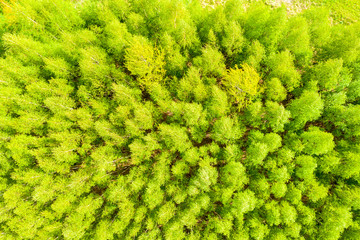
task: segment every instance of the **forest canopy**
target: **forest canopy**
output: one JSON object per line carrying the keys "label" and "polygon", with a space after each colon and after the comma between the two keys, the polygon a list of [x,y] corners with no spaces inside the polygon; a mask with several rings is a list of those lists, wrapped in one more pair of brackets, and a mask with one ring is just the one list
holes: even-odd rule
{"label": "forest canopy", "polygon": [[190,239],[278,240],[295,239],[354,240],[360,237],[360,23],[338,24],[332,20],[326,8],[314,7],[294,15],[288,13],[285,6],[274,8],[261,2],[246,4],[241,0],[228,0],[215,8],[203,7],[198,0],[1,0],[0,24],[0,239],[106,239],[173,240]]}

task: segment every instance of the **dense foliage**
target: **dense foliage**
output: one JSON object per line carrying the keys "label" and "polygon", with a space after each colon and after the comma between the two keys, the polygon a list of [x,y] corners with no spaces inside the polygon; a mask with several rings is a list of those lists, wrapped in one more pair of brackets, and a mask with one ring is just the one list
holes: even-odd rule
{"label": "dense foliage", "polygon": [[273,8],[260,3],[254,3],[245,8],[241,0],[230,0],[214,9],[202,7],[198,1],[170,0],[3,0],[1,17],[0,72],[0,239],[138,239],[142,240],[221,239],[311,239],[360,239],[360,24],[334,25],[323,8],[313,8],[298,15],[288,16],[285,7]]}

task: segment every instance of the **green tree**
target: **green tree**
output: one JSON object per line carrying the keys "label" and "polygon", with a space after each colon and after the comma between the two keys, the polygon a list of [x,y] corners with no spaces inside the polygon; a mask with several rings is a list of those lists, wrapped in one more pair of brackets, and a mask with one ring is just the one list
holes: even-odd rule
{"label": "green tree", "polygon": [[308,129],[308,131],[303,133],[301,136],[304,146],[304,152],[311,155],[316,155],[325,154],[333,150],[333,149],[335,145],[333,140],[334,136],[330,133],[324,132],[317,128],[313,127]]}
{"label": "green tree", "polygon": [[246,50],[246,55],[248,56],[246,60],[246,63],[251,66],[255,68],[256,70],[260,70],[260,64],[263,60],[265,57],[265,49],[263,45],[257,40],[254,40],[248,47]]}
{"label": "green tree", "polygon": [[194,61],[194,66],[200,68],[205,76],[207,76],[212,77],[210,76],[218,77],[223,75],[225,71],[225,61],[224,57],[221,52],[217,50],[217,49],[210,46],[204,46],[206,47],[202,48],[201,55],[195,58],[194,57],[193,63]]}
{"label": "green tree", "polygon": [[210,117],[217,118],[215,117],[220,117],[227,114],[229,112],[230,108],[227,94],[218,87],[217,86],[213,86],[211,90],[211,97],[207,103],[206,108]]}
{"label": "green tree", "polygon": [[291,121],[289,119],[291,115],[290,111],[286,110],[282,105],[275,102],[268,101],[267,103],[266,101],[265,112],[265,116],[264,116],[266,123],[264,124],[271,128],[274,132],[280,132],[284,131],[284,128],[285,124],[289,123]]}
{"label": "green tree", "polygon": [[177,91],[179,99],[184,100],[189,99],[193,99],[198,102],[200,102],[204,101],[207,97],[209,93],[209,89],[205,86],[204,81],[201,77],[200,71],[199,69],[194,67],[190,67],[187,72],[186,74],[179,82],[178,90]]}
{"label": "green tree", "polygon": [[243,31],[239,23],[235,21],[231,21],[230,23],[225,26],[224,27],[224,32],[223,37],[221,41],[221,45],[223,48],[228,57],[232,58],[237,55],[241,53],[244,43]]}
{"label": "green tree", "polygon": [[237,119],[227,118],[229,117],[223,117],[215,122],[213,127],[212,136],[214,140],[224,144],[227,143],[235,142],[236,140],[240,139],[243,134],[244,130],[242,126],[239,123]]}
{"label": "green tree", "polygon": [[300,97],[292,101],[287,108],[291,113],[293,120],[290,124],[290,128],[299,129],[303,127],[309,121],[313,121],[318,119],[321,115],[323,110],[324,104],[319,94],[315,92],[304,91]]}
{"label": "green tree", "polygon": [[295,16],[290,18],[287,24],[287,26],[284,32],[284,38],[281,42],[280,49],[286,49],[290,51],[295,57],[297,65],[304,66],[309,64],[312,57],[312,50],[310,47],[310,40],[309,27],[307,22],[305,18],[301,16]]}
{"label": "green tree", "polygon": [[294,58],[291,52],[287,50],[284,50],[279,53],[270,55],[267,60],[267,65],[271,72],[269,76],[269,77],[274,78],[278,78],[288,91],[292,91],[296,88],[300,86],[300,80],[301,76],[294,66]]}
{"label": "green tree", "polygon": [[313,68],[313,73],[311,77],[312,80],[317,81],[321,89],[330,90],[334,89],[337,86],[340,76],[339,76],[342,69],[343,61],[340,59],[330,59],[324,63],[320,63]]}
{"label": "green tree", "polygon": [[330,205],[326,205],[325,208],[320,217],[324,222],[321,224],[318,237],[325,237],[329,239],[339,239],[341,235],[341,234],[344,230],[346,228],[352,223],[352,214],[349,208],[343,207],[339,207]]}
{"label": "green tree", "polygon": [[266,85],[265,92],[268,100],[279,102],[285,100],[287,94],[286,90],[283,86],[281,82],[278,78],[272,78],[266,81]]}
{"label": "green tree", "polygon": [[310,180],[314,178],[314,171],[316,170],[317,166],[316,160],[310,156],[304,155],[302,155],[296,158],[296,163],[299,167],[296,170],[296,176],[301,179],[308,180]]}

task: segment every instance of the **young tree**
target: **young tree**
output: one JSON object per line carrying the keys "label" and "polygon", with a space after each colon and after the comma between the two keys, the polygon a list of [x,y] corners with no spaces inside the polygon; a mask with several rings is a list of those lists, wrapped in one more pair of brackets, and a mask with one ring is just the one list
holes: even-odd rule
{"label": "young tree", "polygon": [[176,150],[180,152],[183,152],[187,150],[191,145],[187,134],[185,129],[181,127],[175,125],[171,125],[163,124],[159,126],[159,133],[161,138],[169,149]]}
{"label": "young tree", "polygon": [[360,99],[360,80],[355,80],[350,83],[347,93],[346,92],[347,100],[350,102],[356,102],[358,103]]}
{"label": "young tree", "polygon": [[165,64],[166,62],[165,68],[167,73],[173,75],[177,75],[181,74],[184,70],[186,66],[186,57],[181,53],[181,49],[179,45],[173,37],[167,33],[165,33],[160,39],[161,47],[165,53]]}
{"label": "young tree", "polygon": [[271,72],[270,73],[269,77],[272,78],[278,78],[288,91],[292,91],[296,88],[300,86],[300,80],[301,76],[294,66],[294,58],[292,54],[289,50],[284,50],[279,53],[275,54],[273,53],[268,57],[267,61],[267,65]]}
{"label": "young tree", "polygon": [[256,166],[257,165],[261,165],[263,161],[266,157],[269,152],[269,147],[264,143],[256,142],[254,143],[248,147],[247,152],[247,164],[251,166],[252,165]]}
{"label": "young tree", "polygon": [[281,51],[286,49],[290,51],[295,57],[297,64],[301,66],[305,66],[309,64],[312,57],[312,50],[310,47],[310,37],[308,24],[305,18],[301,16],[294,16],[289,19],[287,26],[283,34],[284,38],[281,42],[280,47]]}
{"label": "young tree", "polygon": [[265,57],[265,49],[263,45],[257,40],[255,40],[247,47],[246,52],[247,58],[245,61],[246,63],[254,68],[258,71],[260,70],[260,64],[263,60]]}
{"label": "young tree", "polygon": [[340,73],[342,69],[343,62],[342,59],[330,59],[324,63],[320,63],[314,67],[313,72],[311,76],[311,79],[318,82],[320,89],[329,90],[327,91],[334,89],[337,85],[340,78]]}
{"label": "young tree", "polygon": [[209,192],[210,190],[210,186],[215,184],[217,182],[218,174],[217,170],[213,167],[204,165],[206,166],[201,166],[198,170],[196,175],[190,180],[190,187],[193,186],[200,190],[200,191]]}
{"label": "young tree", "polygon": [[330,205],[325,205],[324,210],[320,216],[323,221],[323,222],[320,227],[318,237],[322,238],[325,237],[329,239],[339,239],[341,235],[341,234],[352,222],[352,214],[349,208]]}
{"label": "young tree", "polygon": [[237,119],[227,118],[229,117],[223,117],[215,122],[213,127],[212,134],[212,138],[220,143],[224,144],[228,143],[232,143],[239,139],[240,139],[244,132],[243,128],[239,123]]}
{"label": "young tree", "polygon": [[347,106],[340,106],[336,107],[330,111],[329,112],[326,117],[329,121],[333,122],[333,123],[337,128],[339,130],[345,132],[344,137],[356,136],[360,136],[360,120],[359,115],[360,109],[359,105],[349,105]]}
{"label": "young tree", "polygon": [[230,187],[235,190],[241,189],[245,184],[247,184],[249,180],[246,174],[246,169],[241,163],[237,162],[231,162],[224,166],[221,170],[221,175],[220,173],[221,180],[224,184]]}
{"label": "young tree", "polygon": [[332,134],[330,133],[324,132],[320,130],[321,129],[314,127],[310,127],[307,132],[304,132],[301,136],[304,146],[304,152],[311,155],[316,155],[325,154],[331,151],[332,151],[335,146],[333,139],[334,138]]}
{"label": "young tree", "polygon": [[218,77],[223,75],[225,71],[225,61],[224,57],[221,52],[217,50],[217,49],[210,46],[206,46],[202,49],[201,53],[202,52],[201,56],[194,58],[193,63],[194,61],[194,66],[200,68],[202,72],[202,74],[209,77],[213,76],[214,77]]}
{"label": "young tree", "polygon": [[208,89],[205,85],[203,80],[199,69],[194,67],[190,67],[187,72],[185,76],[179,81],[179,85],[177,90],[178,96],[179,99],[184,100],[188,100],[193,99],[198,102],[202,102],[203,101],[207,98],[209,90]]}
{"label": "young tree", "polygon": [[217,86],[213,86],[211,90],[211,97],[207,103],[206,104],[206,109],[210,118],[215,118],[220,117],[225,115],[229,112],[230,108],[228,101],[228,97],[227,94],[218,87]]}
{"label": "young tree", "polygon": [[354,24],[354,25],[342,27],[333,27],[331,33],[331,39],[323,48],[323,52],[320,56],[324,58],[335,59],[343,59],[345,64],[350,64],[356,62],[359,57],[360,51],[360,43],[358,34],[359,28],[358,24]]}
{"label": "young tree", "polygon": [[308,121],[312,121],[316,120],[321,116],[324,105],[322,100],[319,94],[315,92],[304,91],[300,97],[292,101],[287,108],[291,113],[293,120],[289,125],[289,129],[299,129],[303,127]]}
{"label": "young tree", "polygon": [[316,48],[320,48],[324,45],[325,45],[330,41],[331,35],[331,26],[329,16],[329,11],[328,9],[324,7],[325,8],[308,9],[304,12],[304,16],[308,22],[309,30],[311,36],[310,40],[312,45],[316,47]]}
{"label": "young tree", "polygon": [[346,179],[351,178],[357,178],[359,175],[359,171],[360,167],[359,160],[360,155],[358,153],[346,151],[342,155],[342,157],[339,164],[338,164],[334,170],[334,173]]}
{"label": "young tree", "polygon": [[265,125],[266,125],[271,128],[274,132],[280,132],[284,131],[284,128],[285,124],[289,123],[291,115],[290,111],[286,110],[283,106],[275,102],[267,101],[266,103],[265,110],[265,114],[264,118],[266,122]]}
{"label": "young tree", "polygon": [[245,35],[247,39],[254,40],[259,40],[260,43],[264,45],[269,52],[274,52],[277,50],[277,46],[282,35],[287,22],[286,11],[285,7],[276,8],[272,12],[269,6],[266,6],[263,2],[259,2],[251,5],[247,11],[243,21],[244,21]]}
{"label": "young tree", "polygon": [[272,79],[266,80],[265,85],[265,92],[268,100],[273,101],[280,102],[284,100],[285,100],[287,94],[286,90],[283,86],[281,82],[278,78],[270,78]]}
{"label": "young tree", "polygon": [[296,173],[295,173],[298,178],[303,179],[306,181],[310,181],[315,177],[314,174],[315,169],[316,171],[317,165],[316,160],[310,156],[304,155],[300,155],[300,156],[296,158],[296,163],[298,166],[296,169]]}
{"label": "young tree", "polygon": [[[116,19],[111,22],[108,23],[104,29],[104,33],[105,37],[106,38],[105,43],[107,47],[107,51],[113,56],[115,60],[119,61],[123,61],[125,53],[125,48],[128,47],[131,38],[131,34],[128,32],[127,27],[124,23],[121,23]],[[112,3],[107,3],[113,5],[117,4],[112,2],[110,2]]]}
{"label": "young tree", "polygon": [[243,31],[239,23],[235,21],[231,21],[230,23],[225,26],[224,27],[224,32],[223,37],[221,41],[221,45],[225,52],[229,58],[232,58],[241,53],[244,43]]}
{"label": "young tree", "polygon": [[245,121],[247,125],[252,127],[255,128],[260,128],[261,126],[265,126],[263,124],[264,122],[263,117],[264,119],[265,111],[263,105],[261,101],[257,101],[250,104],[244,109],[244,116],[243,120]]}

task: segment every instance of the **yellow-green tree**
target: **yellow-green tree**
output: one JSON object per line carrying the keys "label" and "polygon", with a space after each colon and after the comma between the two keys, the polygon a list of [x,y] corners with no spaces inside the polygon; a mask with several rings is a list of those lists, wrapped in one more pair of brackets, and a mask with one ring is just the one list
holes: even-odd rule
{"label": "yellow-green tree", "polygon": [[165,65],[164,58],[164,53],[159,49],[152,46],[145,37],[136,36],[131,39],[129,47],[125,51],[125,67],[130,71],[132,75],[136,76],[138,82],[142,88],[147,88],[151,86],[155,82],[159,82],[163,81],[165,73],[164,66]]}
{"label": "yellow-green tree", "polygon": [[255,69],[247,64],[243,64],[241,69],[236,66],[236,67],[227,71],[224,78],[222,82],[225,87],[227,91],[233,99],[234,103],[238,105],[239,109],[251,102],[258,94],[261,91],[260,84],[259,84],[261,80],[260,76]]}

